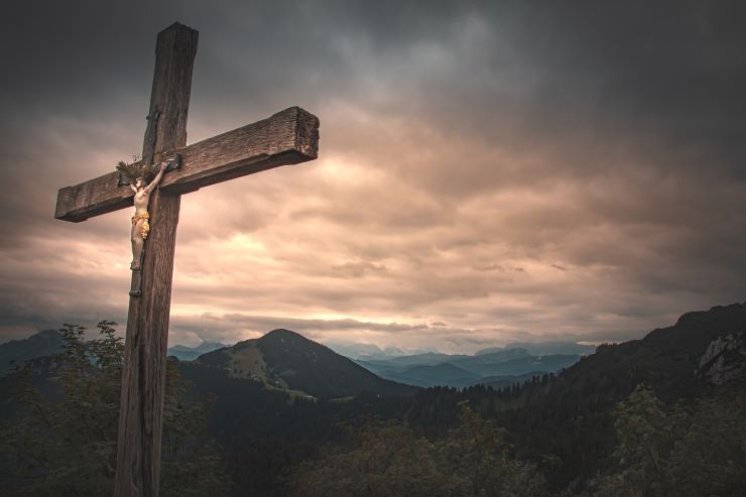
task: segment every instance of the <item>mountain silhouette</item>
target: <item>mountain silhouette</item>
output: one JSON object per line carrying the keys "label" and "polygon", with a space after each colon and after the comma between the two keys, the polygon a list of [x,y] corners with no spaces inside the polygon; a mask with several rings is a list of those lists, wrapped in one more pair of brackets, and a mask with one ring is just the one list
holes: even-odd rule
{"label": "mountain silhouette", "polygon": [[12,371],[14,364],[23,362],[42,357],[53,355],[59,353],[62,349],[63,340],[60,334],[55,330],[44,330],[25,339],[10,341],[0,345],[0,378]]}
{"label": "mountain silhouette", "polygon": [[717,387],[741,384],[746,377],[746,304],[733,304],[685,314],[672,326],[653,330],[643,338],[622,343],[600,345],[594,354],[585,357],[553,378],[542,377],[541,381],[526,384],[515,401],[512,409],[504,409],[499,415],[501,423],[513,434],[518,453],[525,457],[539,457],[546,454],[557,456],[562,462],[546,474],[554,489],[563,488],[575,479],[588,479],[598,472],[601,465],[610,463],[615,440],[614,424],[615,410],[618,403],[628,398],[638,385],[647,385],[665,405],[693,405],[698,399],[711,395]]}
{"label": "mountain silhouette", "polygon": [[738,354],[738,343],[742,346],[746,329],[746,304],[734,304],[726,306],[716,306],[707,311],[690,312],[681,316],[673,326],[655,329],[641,339],[617,344],[600,345],[595,354],[587,356],[566,370],[562,376],[565,383],[585,384],[598,381],[596,388],[602,388],[607,379],[617,383],[624,382],[631,388],[642,382],[655,387],[657,393],[667,399],[675,399],[697,393],[708,384],[703,362],[709,361],[706,354],[713,344],[723,341],[724,337],[732,337],[736,351],[733,355],[737,366],[746,360]]}
{"label": "mountain silhouette", "polygon": [[199,365],[221,369],[234,378],[241,378],[263,383],[266,388],[282,390],[293,395],[317,398],[341,398],[354,396],[364,393],[372,393],[384,396],[404,396],[416,393],[416,388],[380,378],[351,360],[338,354],[326,347],[290,330],[276,329],[257,339],[246,340],[235,345],[204,354],[194,362]]}

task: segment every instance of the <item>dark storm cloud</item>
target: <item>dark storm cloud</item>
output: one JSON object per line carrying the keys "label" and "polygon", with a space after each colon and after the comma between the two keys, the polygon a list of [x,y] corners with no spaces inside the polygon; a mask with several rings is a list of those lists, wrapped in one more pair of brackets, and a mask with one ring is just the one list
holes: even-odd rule
{"label": "dark storm cloud", "polygon": [[321,116],[321,159],[301,168],[288,168],[200,191],[183,202],[178,241],[172,318],[174,337],[187,341],[213,333],[236,339],[278,327],[298,327],[323,340],[355,339],[385,346],[404,339],[412,349],[435,341],[447,348],[551,335],[597,340],[627,338],[672,321],[683,311],[743,300],[746,290],[745,149],[745,8],[741,2],[445,2],[384,1],[134,2],[9,2],[0,23],[2,73],[0,100],[0,181],[9,187],[0,198],[0,314],[4,335],[23,333],[57,321],[121,316],[126,305],[127,211],[73,225],[51,220],[56,189],[98,175],[140,149],[151,79],[154,33],[176,20],[201,30],[190,109],[190,141],[198,140],[299,104]]}

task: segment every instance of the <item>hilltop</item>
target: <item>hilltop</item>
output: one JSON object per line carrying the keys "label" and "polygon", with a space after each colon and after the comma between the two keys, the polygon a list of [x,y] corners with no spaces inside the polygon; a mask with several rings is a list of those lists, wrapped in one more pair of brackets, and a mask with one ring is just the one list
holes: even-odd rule
{"label": "hilltop", "polygon": [[416,392],[416,388],[380,378],[351,360],[336,353],[326,347],[290,330],[276,329],[259,338],[243,341],[231,347],[227,347],[204,354],[194,361],[194,365],[221,369],[231,378],[250,380],[261,383],[267,388],[281,390],[291,394],[309,398],[342,398],[367,393],[389,396],[411,395]]}

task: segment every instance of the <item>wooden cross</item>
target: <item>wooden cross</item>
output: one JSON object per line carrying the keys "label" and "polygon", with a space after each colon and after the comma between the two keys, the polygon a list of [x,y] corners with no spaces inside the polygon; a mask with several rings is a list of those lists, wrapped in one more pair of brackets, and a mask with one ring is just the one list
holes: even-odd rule
{"label": "wooden cross", "polygon": [[[201,187],[280,166],[308,161],[317,158],[319,119],[301,108],[292,107],[265,119],[186,147],[186,124],[193,64],[199,32],[176,22],[158,34],[156,50],[156,60],[149,114],[142,155],[145,165],[150,165],[155,157],[166,158],[182,155],[181,167],[166,174],[150,200],[151,230],[146,242],[142,264],[142,293],[130,297],[126,331],[125,354],[122,382],[115,487],[114,497],[156,497],[158,493],[168,325],[176,232],[181,194],[197,190]],[[119,185],[116,172],[112,172],[75,186],[63,188],[58,193],[55,218],[75,222],[134,205],[132,189]]]}

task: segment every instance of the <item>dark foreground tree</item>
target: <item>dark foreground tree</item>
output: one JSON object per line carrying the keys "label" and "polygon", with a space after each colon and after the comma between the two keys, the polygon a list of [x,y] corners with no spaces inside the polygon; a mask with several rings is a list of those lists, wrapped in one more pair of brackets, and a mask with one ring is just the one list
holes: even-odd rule
{"label": "dark foreground tree", "polygon": [[445,438],[433,441],[418,436],[406,426],[396,422],[367,424],[351,431],[348,445],[325,447],[317,459],[303,463],[290,479],[291,495],[299,497],[345,496],[368,497],[454,497],[458,496],[511,497],[537,497],[545,494],[545,481],[532,464],[513,459],[504,440],[503,431],[493,421],[485,420],[466,406],[462,406],[461,424]]}
{"label": "dark foreground tree", "polygon": [[[63,352],[56,356],[18,367],[12,378],[14,411],[12,419],[3,421],[0,427],[3,494],[34,497],[59,496],[106,495],[112,493],[116,454],[117,427],[123,348],[122,338],[115,336],[114,322],[102,321],[97,325],[101,337],[90,341],[83,341],[84,327],[66,324],[60,331],[64,341]],[[185,395],[188,386],[180,377],[174,364],[168,364],[163,447],[162,496],[223,496],[228,494],[230,485],[216,444],[205,434],[206,403],[186,402]]]}
{"label": "dark foreground tree", "polygon": [[733,497],[746,495],[746,390],[742,384],[720,390],[711,396],[666,408],[650,388],[640,385],[616,410],[616,423],[617,444],[614,454],[618,464],[614,470],[591,481],[589,493],[596,497]]}

